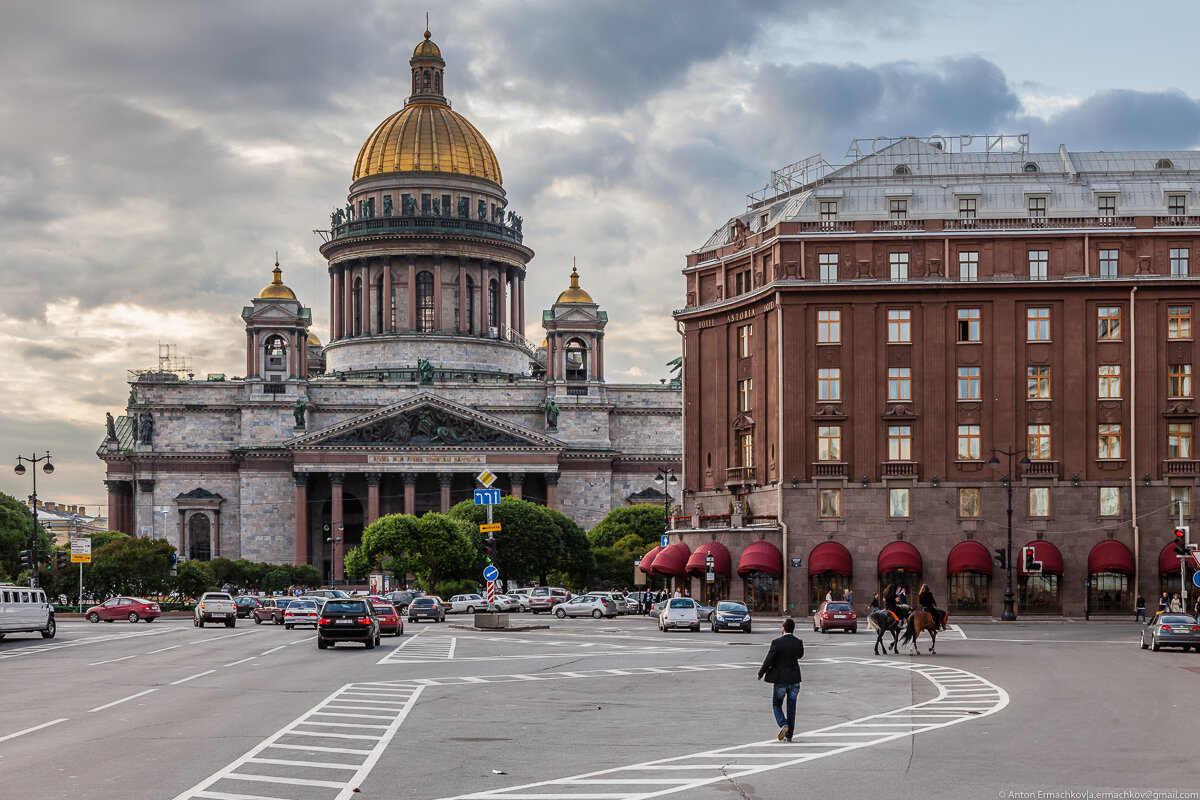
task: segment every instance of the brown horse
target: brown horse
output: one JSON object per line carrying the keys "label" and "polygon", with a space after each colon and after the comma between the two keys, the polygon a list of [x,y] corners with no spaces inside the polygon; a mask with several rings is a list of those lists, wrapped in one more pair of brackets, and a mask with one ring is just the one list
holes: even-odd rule
{"label": "brown horse", "polygon": [[[920,654],[917,644],[917,639],[921,632],[928,632],[931,639],[929,653],[936,655],[936,636],[940,626],[937,620],[928,611],[920,610],[910,614],[900,643],[910,645],[909,655]],[[948,613],[944,612],[945,616],[942,625],[948,620]]]}

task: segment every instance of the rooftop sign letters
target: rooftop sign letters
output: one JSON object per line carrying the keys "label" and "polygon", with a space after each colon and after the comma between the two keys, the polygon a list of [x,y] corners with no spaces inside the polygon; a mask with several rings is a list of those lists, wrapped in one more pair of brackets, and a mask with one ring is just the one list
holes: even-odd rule
{"label": "rooftop sign letters", "polygon": [[1018,134],[983,134],[950,136],[934,135],[926,137],[876,137],[872,139],[853,139],[846,153],[846,157],[857,159],[869,154],[873,154],[902,141],[918,139],[946,153],[955,153],[978,152],[990,153],[994,151],[1028,154],[1030,146],[1030,133]]}
{"label": "rooftop sign letters", "polygon": [[486,459],[481,455],[390,455],[368,454],[367,459],[368,464],[476,464],[485,463]]}

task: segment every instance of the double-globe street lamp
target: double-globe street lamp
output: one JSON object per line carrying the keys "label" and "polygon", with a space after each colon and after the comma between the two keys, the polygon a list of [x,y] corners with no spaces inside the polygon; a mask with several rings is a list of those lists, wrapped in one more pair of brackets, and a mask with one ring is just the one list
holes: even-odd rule
{"label": "double-globe street lamp", "polygon": [[37,502],[36,485],[36,465],[41,462],[45,462],[42,468],[47,475],[54,473],[54,467],[50,460],[51,454],[47,451],[45,455],[40,457],[36,456],[26,457],[18,455],[14,473],[20,476],[26,473],[25,461],[35,466],[32,473],[33,491],[31,497],[33,525],[31,556],[32,575],[30,581],[30,587],[39,587],[38,569],[39,565],[38,542]]}
{"label": "double-globe street lamp", "polygon": [[[664,518],[664,536],[669,535],[670,527],[670,490],[678,484],[678,479],[672,468],[659,468],[655,478],[655,484],[659,487],[663,494]],[[647,576],[647,588],[649,588],[649,576]]]}
{"label": "double-globe street lamp", "polygon": [[[1028,452],[1024,450],[1015,450],[1009,451],[993,449],[992,454],[987,463],[993,469],[999,468],[1000,462],[997,455],[1004,455],[1008,458],[1007,470],[1002,479],[1007,491],[1007,536],[1005,554],[1006,585],[1004,599],[1004,606],[1001,619],[1005,621],[1015,621],[1014,596],[1012,584],[1012,565],[1011,561],[1012,543],[1013,492],[1012,481],[1012,461],[1015,456]],[[1029,466],[1031,462],[1027,455],[1023,455],[1018,464],[1023,467]]]}

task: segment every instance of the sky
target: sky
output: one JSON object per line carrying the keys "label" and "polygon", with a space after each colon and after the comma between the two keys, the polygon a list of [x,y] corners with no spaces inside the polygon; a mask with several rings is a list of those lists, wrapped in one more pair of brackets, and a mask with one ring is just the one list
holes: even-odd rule
{"label": "sky", "polygon": [[[357,151],[378,123],[402,106],[409,89],[408,61],[425,28],[425,11],[446,62],[446,95],[492,144],[502,169],[510,209],[524,217],[525,243],[535,251],[526,286],[526,317],[533,324],[567,284],[574,259],[583,285],[607,313],[606,364],[609,382],[658,383],[682,348],[670,313],[683,305],[685,258],[768,181],[770,171],[818,153],[840,165],[853,138],[1030,132],[1033,152],[1195,148],[1200,145],[1200,78],[1189,64],[1200,4],[1164,1],[1138,7],[1108,0],[968,3],[766,0],[468,0],[452,2],[269,0],[194,3],[0,0],[0,346],[0,460],[52,452],[57,471],[38,480],[39,498],[105,512],[104,468],[94,454],[104,435],[104,412],[124,413],[129,370],[156,367],[161,343],[201,374],[244,372],[244,330],[239,311],[269,282],[277,252],[285,281],[314,312],[314,332],[328,341],[328,278],[315,232],[345,200]],[[0,491],[23,499],[32,491],[31,478],[0,468]]]}

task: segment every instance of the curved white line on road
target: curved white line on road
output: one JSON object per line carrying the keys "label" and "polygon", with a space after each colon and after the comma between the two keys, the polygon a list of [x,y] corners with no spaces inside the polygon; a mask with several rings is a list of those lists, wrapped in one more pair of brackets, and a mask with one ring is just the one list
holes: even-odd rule
{"label": "curved white line on road", "polygon": [[[603,797],[618,800],[640,800],[687,791],[728,780],[733,780],[895,740],[995,714],[1007,706],[1010,698],[1004,690],[972,672],[934,664],[847,657],[820,660],[825,663],[842,663],[898,669],[916,673],[930,681],[939,691],[935,698],[890,711],[819,729],[796,733],[790,746],[773,739],[506,788],[453,796],[443,800],[516,800],[525,798],[578,800],[588,797]],[[594,793],[601,786],[603,795]]]}

